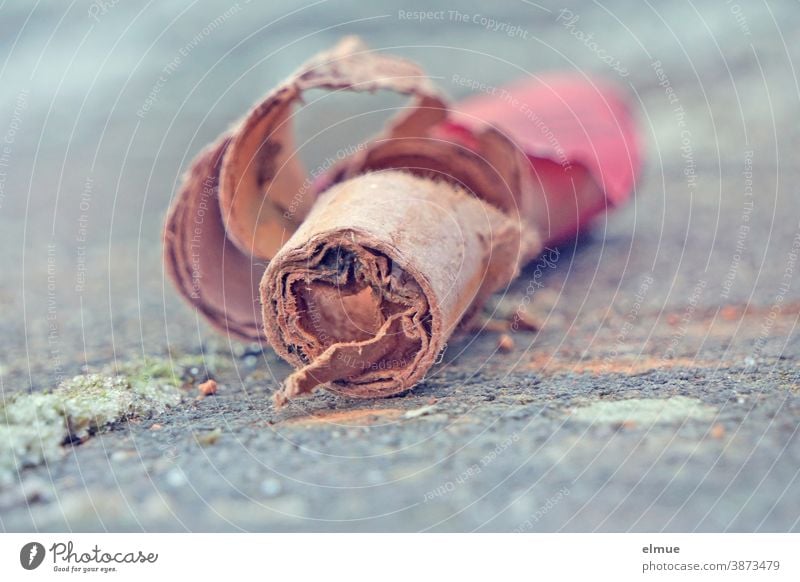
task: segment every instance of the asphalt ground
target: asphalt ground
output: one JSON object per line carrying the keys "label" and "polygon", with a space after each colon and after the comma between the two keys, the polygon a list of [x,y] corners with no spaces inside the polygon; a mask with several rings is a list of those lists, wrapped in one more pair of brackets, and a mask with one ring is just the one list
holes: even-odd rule
{"label": "asphalt ground", "polygon": [[[5,4],[0,19],[0,136],[5,142],[1,181],[0,384],[4,395],[53,389],[65,377],[147,357],[198,362],[181,370],[183,402],[163,414],[121,422],[64,452],[63,458],[23,470],[13,483],[0,487],[0,528],[6,531],[56,530],[163,531],[800,531],[800,391],[798,357],[800,215],[796,151],[800,142],[796,36],[800,21],[796,2],[572,3],[508,2],[497,8],[473,1],[436,7],[420,2],[240,3],[186,3]],[[557,69],[576,70],[615,80],[633,94],[646,144],[646,164],[632,204],[600,221],[582,238],[559,248],[555,262],[534,262],[495,303],[501,312],[529,302],[543,324],[539,332],[516,332],[511,351],[498,351],[498,334],[487,332],[452,340],[442,363],[409,395],[377,401],[350,400],[325,393],[275,411],[270,396],[289,369],[270,351],[218,337],[180,300],[165,279],[160,260],[160,232],[165,211],[188,160],[304,59],[348,32],[417,60],[457,99],[471,93],[458,79],[470,78],[493,87],[523,75]],[[301,117],[303,136],[361,110],[394,103],[388,95],[332,102]],[[353,128],[324,131],[303,150],[310,164],[367,135],[383,122],[372,114]],[[217,395],[196,401],[196,385],[210,375],[220,384]],[[419,10],[442,10],[430,18],[408,15]]]}

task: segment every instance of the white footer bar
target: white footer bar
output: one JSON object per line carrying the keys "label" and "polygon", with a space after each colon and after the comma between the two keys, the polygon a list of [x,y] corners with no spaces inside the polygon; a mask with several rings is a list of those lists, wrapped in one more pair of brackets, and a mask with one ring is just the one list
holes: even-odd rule
{"label": "white footer bar", "polygon": [[0,580],[138,580],[154,577],[158,580],[231,580],[307,580],[312,579],[383,582],[394,581],[482,579],[493,580],[649,580],[800,580],[800,534],[336,534],[1,534],[0,539]]}

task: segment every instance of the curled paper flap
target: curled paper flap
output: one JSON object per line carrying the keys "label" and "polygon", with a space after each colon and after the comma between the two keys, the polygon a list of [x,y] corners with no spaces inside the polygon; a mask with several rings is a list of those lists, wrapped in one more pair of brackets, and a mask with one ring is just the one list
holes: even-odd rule
{"label": "curled paper flap", "polygon": [[[258,296],[258,283],[266,263],[296,229],[311,207],[319,190],[301,191],[307,175],[296,155],[291,120],[292,105],[302,98],[303,91],[315,88],[361,92],[372,92],[383,89],[412,96],[414,102],[389,123],[389,134],[410,137],[423,128],[441,121],[446,115],[444,102],[419,68],[407,60],[370,51],[355,37],[347,37],[330,50],[315,56],[263,100],[240,122],[194,160],[168,213],[164,239],[166,269],[181,294],[216,328],[241,340],[260,341],[264,339]],[[204,214],[203,225],[197,225],[198,211]]]}
{"label": "curled paper flap", "polygon": [[218,202],[218,183],[220,163],[230,141],[223,137],[218,143],[208,147],[195,159],[167,216],[164,233],[164,260],[166,270],[179,292],[218,330],[244,341],[259,341],[262,337],[262,323],[257,295],[258,284],[265,266],[240,251],[227,238]]}
{"label": "curled paper flap", "polygon": [[415,103],[391,124],[392,132],[402,136],[412,135],[421,127],[436,123],[445,117],[445,105],[419,67],[405,59],[369,51],[356,37],[347,37],[331,50],[315,56],[255,107],[233,131],[230,146],[224,158],[221,177],[220,202],[227,231],[231,239],[242,252],[263,259],[271,258],[302,221],[314,202],[314,195],[301,192],[307,173],[297,155],[292,122],[293,105],[300,100],[304,91],[318,89],[370,92],[388,90],[415,97]]}

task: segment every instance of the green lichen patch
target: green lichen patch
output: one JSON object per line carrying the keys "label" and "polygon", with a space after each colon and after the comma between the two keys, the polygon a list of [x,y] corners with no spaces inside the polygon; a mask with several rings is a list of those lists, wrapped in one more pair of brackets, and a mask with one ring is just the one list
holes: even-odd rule
{"label": "green lichen patch", "polygon": [[0,405],[0,484],[11,482],[20,469],[60,458],[65,452],[64,445],[84,441],[95,433],[127,419],[158,414],[181,401],[181,393],[178,388],[182,381],[181,376],[168,361],[160,360],[148,360],[140,363],[130,363],[102,373],[81,375],[66,381],[50,392],[16,394]]}

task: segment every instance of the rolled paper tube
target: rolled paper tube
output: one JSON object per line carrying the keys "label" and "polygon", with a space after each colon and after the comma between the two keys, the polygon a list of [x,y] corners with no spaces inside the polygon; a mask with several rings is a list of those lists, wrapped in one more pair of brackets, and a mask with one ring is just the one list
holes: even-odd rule
{"label": "rolled paper tube", "polygon": [[[511,282],[523,266],[548,245],[575,235],[588,220],[628,197],[640,162],[634,122],[623,98],[613,89],[576,76],[545,77],[467,101],[448,116],[445,103],[417,66],[402,59],[369,52],[354,38],[311,60],[195,161],[171,210],[165,233],[165,257],[169,271],[181,292],[218,328],[243,339],[268,339],[275,351],[298,369],[275,396],[278,405],[321,386],[354,397],[388,396],[410,389],[424,377],[452,334],[467,324],[493,292]],[[310,87],[353,91],[387,89],[412,96],[415,102],[370,143],[308,187],[296,155],[291,127],[292,107]],[[199,235],[195,218],[202,209],[208,215]],[[257,274],[269,260],[259,286]]]}
{"label": "rolled paper tube", "polygon": [[262,280],[262,301],[268,339],[282,357],[301,369],[288,378],[276,399],[279,404],[329,382],[332,390],[356,397],[385,397],[408,389],[422,379],[455,329],[472,307],[481,290],[513,279],[523,243],[526,254],[538,252],[539,240],[523,239],[519,222],[510,219],[502,212],[447,181],[418,176],[408,171],[387,170],[368,173],[337,184],[321,197],[303,224],[273,259]]}

